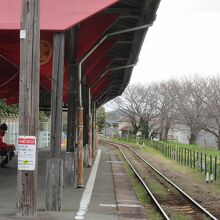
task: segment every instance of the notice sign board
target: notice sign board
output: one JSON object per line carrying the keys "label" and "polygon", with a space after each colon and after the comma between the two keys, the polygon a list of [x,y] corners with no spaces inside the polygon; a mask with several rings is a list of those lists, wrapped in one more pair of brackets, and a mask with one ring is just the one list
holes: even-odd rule
{"label": "notice sign board", "polygon": [[18,139],[18,170],[27,170],[31,171],[35,170],[36,158],[36,137],[34,136],[19,136]]}

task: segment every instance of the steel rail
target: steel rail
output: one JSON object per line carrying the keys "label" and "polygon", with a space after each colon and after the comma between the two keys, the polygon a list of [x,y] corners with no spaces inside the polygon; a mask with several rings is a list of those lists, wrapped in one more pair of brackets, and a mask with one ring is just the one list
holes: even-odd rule
{"label": "steel rail", "polygon": [[125,159],[135,174],[138,178],[139,180],[147,191],[150,196],[162,215],[166,220],[170,220],[170,219],[167,214],[161,206],[157,200],[154,196],[153,194],[144,181],[133,166],[128,159],[122,150],[118,145],[118,144],[110,142],[108,142],[101,140],[103,142],[108,144],[113,145],[113,146],[118,148]]}
{"label": "steel rail", "polygon": [[128,148],[133,152],[143,161],[152,169],[164,179],[176,189],[183,195],[195,206],[202,211],[209,217],[213,220],[219,220],[214,216],[207,210],[197,202],[185,192],[179,187],[164,175],[154,167],[148,162],[140,155],[133,149],[129,146],[124,144],[119,144]]}
{"label": "steel rail", "polygon": [[144,187],[147,191],[150,196],[156,205],[160,212],[166,220],[170,220],[170,219],[167,214],[161,206],[157,200],[154,196],[153,194],[147,186],[143,179],[141,177],[133,166],[128,159],[122,150],[119,146],[115,145],[117,148],[118,146],[118,148],[124,157],[127,162],[130,166],[133,171],[138,178],[141,183],[142,183]]}

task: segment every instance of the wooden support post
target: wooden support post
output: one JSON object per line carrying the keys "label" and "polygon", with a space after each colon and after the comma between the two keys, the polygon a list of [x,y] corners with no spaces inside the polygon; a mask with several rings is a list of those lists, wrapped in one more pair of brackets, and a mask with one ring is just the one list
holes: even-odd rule
{"label": "wooden support post", "polygon": [[79,63],[78,74],[78,97],[77,116],[77,121],[78,129],[77,133],[78,151],[78,187],[84,187],[84,179],[83,160],[84,153],[83,146],[83,112],[82,93],[82,68],[81,64],[83,63]]}
{"label": "wooden support post", "polygon": [[51,158],[53,159],[48,159],[46,165],[47,168],[46,173],[46,210],[51,211],[61,211],[62,209],[62,196],[63,190],[59,185],[60,183],[62,187],[63,179],[63,162],[61,159],[55,158]]}
{"label": "wooden support post", "polygon": [[65,186],[74,186],[75,178],[74,172],[75,168],[75,159],[74,155],[75,156],[74,152],[66,152],[65,156],[64,171],[64,182]]}
{"label": "wooden support post", "polygon": [[95,156],[96,142],[96,106],[95,102],[93,102],[92,115],[92,154],[93,158]]}
{"label": "wooden support post", "polygon": [[78,150],[80,149],[76,148],[75,147],[74,156],[74,169],[75,167],[74,174],[74,188],[77,188],[79,184],[78,181],[79,174],[79,170],[78,161],[79,163],[78,156]]}
{"label": "wooden support post", "polygon": [[[31,0],[22,0],[21,34],[20,35],[20,68],[19,91],[19,122],[19,135],[25,135],[37,136],[39,116],[39,79],[40,57],[40,37],[39,18],[40,10],[39,1]],[[37,157],[36,159],[36,167],[34,171],[30,171],[18,170],[17,175],[17,216],[36,216],[37,214]]]}
{"label": "wooden support post", "polygon": [[97,112],[95,109],[95,139],[96,137],[95,144],[95,151],[98,147],[99,143],[99,139],[98,135],[99,135],[98,129],[97,116]]}
{"label": "wooden support post", "polygon": [[67,152],[73,152],[75,148],[76,131],[76,110],[77,90],[78,69],[76,50],[77,35],[78,29],[79,28],[75,27],[70,30],[68,34],[69,38],[69,81],[68,102],[68,114],[67,135]]}
{"label": "wooden support post", "polygon": [[[63,163],[61,157],[61,140],[62,118],[63,91],[64,62],[64,45],[65,33],[54,33],[53,42],[53,66],[52,81],[51,104],[51,136],[50,145],[51,159],[47,160],[47,168],[46,166],[48,176],[46,176],[47,183],[46,200],[46,211],[62,211],[62,201],[63,179],[61,176],[64,173],[60,170],[63,170]],[[52,183],[55,178],[58,181],[54,184]],[[50,175],[52,169],[54,173]],[[56,169],[59,165],[60,169]]]}
{"label": "wooden support post", "polygon": [[83,139],[84,155],[84,167],[88,167],[88,158],[89,154],[88,142],[88,97],[86,85],[84,81],[83,80],[82,87],[82,92],[83,114]]}
{"label": "wooden support post", "polygon": [[92,158],[94,158],[94,106],[92,101],[91,103],[91,109],[92,123],[91,122],[92,126],[92,141],[91,139],[92,143]]}
{"label": "wooden support post", "polygon": [[92,165],[92,120],[91,105],[91,92],[89,88],[88,91],[88,114],[89,112],[88,117],[88,121],[89,125],[88,126],[88,149],[89,147],[88,151],[89,149],[88,162],[88,166],[91,167]]}
{"label": "wooden support post", "polygon": [[62,120],[62,116],[63,94],[63,87],[64,65],[64,44],[65,34],[63,33],[54,33],[53,42],[53,60],[52,81],[51,102],[51,148],[50,150],[51,154],[51,158],[60,158],[61,148],[61,136]]}
{"label": "wooden support post", "polygon": [[82,83],[82,96],[83,112],[83,145],[85,148],[86,144],[88,144],[87,132],[88,128],[87,129],[88,113],[87,97],[86,86],[84,80]]}
{"label": "wooden support post", "polygon": [[[84,162],[83,160],[84,167],[89,167],[88,162],[89,155],[89,151],[88,144],[85,144],[84,147]],[[85,134],[85,131],[84,132]]]}
{"label": "wooden support post", "polygon": [[68,102],[68,110],[67,137],[67,149],[65,159],[65,185],[69,186],[73,186],[77,179],[75,179],[74,170],[78,169],[79,168],[74,166],[78,164],[74,162],[77,158],[74,157],[76,134],[76,109],[77,89],[78,67],[77,61],[76,50],[77,35],[78,31],[78,27],[74,27],[68,32],[69,42],[69,81]]}
{"label": "wooden support post", "polygon": [[85,166],[87,167],[91,167],[92,165],[92,130],[91,111],[90,94],[90,89],[87,88],[85,84],[83,89],[83,93],[84,103],[83,101],[84,109],[84,143],[85,151],[84,158]]}
{"label": "wooden support post", "polygon": [[84,187],[84,178],[83,161],[84,150],[83,147],[83,106],[78,106],[78,138],[78,187]]}

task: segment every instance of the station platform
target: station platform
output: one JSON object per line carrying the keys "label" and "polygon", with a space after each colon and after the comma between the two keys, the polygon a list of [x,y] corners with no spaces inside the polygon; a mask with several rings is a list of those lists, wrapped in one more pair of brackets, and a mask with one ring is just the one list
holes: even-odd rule
{"label": "station platform", "polygon": [[46,160],[49,156],[49,152],[45,150],[39,150],[38,183],[38,216],[29,218],[27,217],[20,217],[16,216],[16,182],[17,162],[15,157],[10,165],[11,169],[0,169],[0,220],[22,219],[61,220],[85,219],[92,220],[118,220],[144,219],[143,208],[138,201],[132,186],[120,160],[118,156],[112,148],[101,146],[99,146],[94,161],[93,168],[84,168],[85,176],[85,187],[75,189],[72,187],[65,187],[63,191],[63,208],[62,212],[45,212],[45,193]]}

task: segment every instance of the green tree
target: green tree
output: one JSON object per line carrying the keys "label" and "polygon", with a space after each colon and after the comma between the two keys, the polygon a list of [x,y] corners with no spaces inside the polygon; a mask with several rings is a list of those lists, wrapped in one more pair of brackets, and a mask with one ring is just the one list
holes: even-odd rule
{"label": "green tree", "polygon": [[97,111],[97,118],[98,132],[100,132],[105,126],[105,119],[106,117],[105,112],[105,108],[102,106],[98,108]]}
{"label": "green tree", "polygon": [[4,101],[6,100],[0,100],[0,117],[2,117],[8,114],[17,115],[18,115],[19,109],[17,104],[15,105],[6,105],[8,104]]}
{"label": "green tree", "polygon": [[39,123],[40,121],[39,125],[39,129],[40,131],[44,131],[45,129],[45,124],[49,119],[50,114],[48,112],[40,111],[39,112]]}

